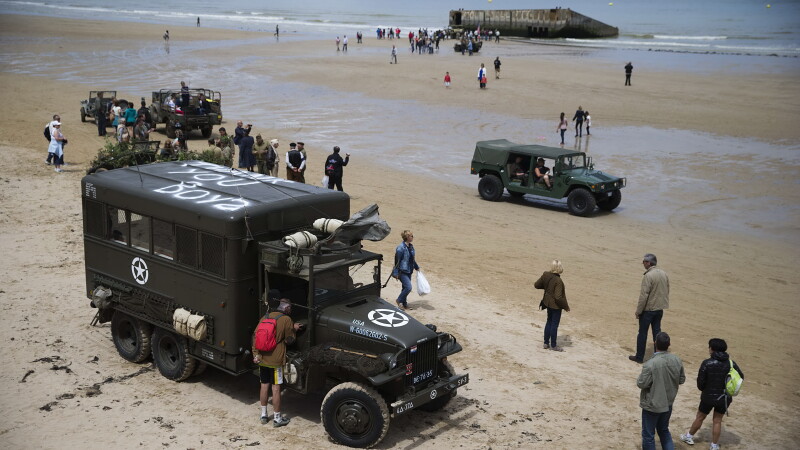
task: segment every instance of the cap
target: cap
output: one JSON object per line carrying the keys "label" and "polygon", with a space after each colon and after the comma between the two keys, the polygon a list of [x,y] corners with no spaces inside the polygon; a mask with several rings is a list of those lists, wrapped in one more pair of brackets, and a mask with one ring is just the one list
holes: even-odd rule
{"label": "cap", "polygon": [[278,139],[272,139],[269,141],[271,145],[274,145],[279,143]]}
{"label": "cap", "polygon": [[293,142],[288,145],[291,147],[296,147],[297,144]]}
{"label": "cap", "polygon": [[303,145],[304,147],[304,143],[300,141],[299,142],[298,140],[297,145]]}

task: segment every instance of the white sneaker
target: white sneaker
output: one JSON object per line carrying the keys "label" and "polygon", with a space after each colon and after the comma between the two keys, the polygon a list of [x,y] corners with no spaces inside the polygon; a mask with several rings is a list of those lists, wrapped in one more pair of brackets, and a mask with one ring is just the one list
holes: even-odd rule
{"label": "white sneaker", "polygon": [[680,436],[680,440],[685,443],[690,445],[694,445],[693,437],[691,435],[687,434],[681,434]]}
{"label": "white sneaker", "polygon": [[711,443],[710,446],[710,450],[719,450],[720,448],[719,444]]}

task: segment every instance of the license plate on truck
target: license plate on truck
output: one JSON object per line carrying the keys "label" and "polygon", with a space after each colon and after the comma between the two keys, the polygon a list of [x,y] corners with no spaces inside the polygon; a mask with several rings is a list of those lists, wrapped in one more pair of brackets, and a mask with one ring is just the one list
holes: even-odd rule
{"label": "license plate on truck", "polygon": [[448,380],[440,383],[434,386],[420,391],[410,399],[402,399],[391,404],[394,417],[400,415],[431,401],[440,396],[449,394],[454,390],[468,383],[469,381],[469,374],[455,375]]}

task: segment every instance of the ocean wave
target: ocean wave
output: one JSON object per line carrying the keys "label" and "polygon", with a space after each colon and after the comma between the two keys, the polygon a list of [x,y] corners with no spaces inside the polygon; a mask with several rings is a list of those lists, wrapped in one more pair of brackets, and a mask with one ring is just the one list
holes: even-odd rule
{"label": "ocean wave", "polygon": [[661,35],[656,35],[652,36],[656,39],[669,40],[724,40],[729,38],[726,36],[683,36]]}

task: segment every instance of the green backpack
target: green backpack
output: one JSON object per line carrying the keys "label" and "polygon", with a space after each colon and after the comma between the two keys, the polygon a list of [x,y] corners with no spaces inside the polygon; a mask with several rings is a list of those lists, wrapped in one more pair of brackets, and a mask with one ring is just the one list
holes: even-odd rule
{"label": "green backpack", "polygon": [[739,373],[734,367],[732,360],[729,360],[730,366],[730,370],[725,380],[725,390],[728,395],[732,396],[736,396],[739,392],[743,383],[743,379]]}

